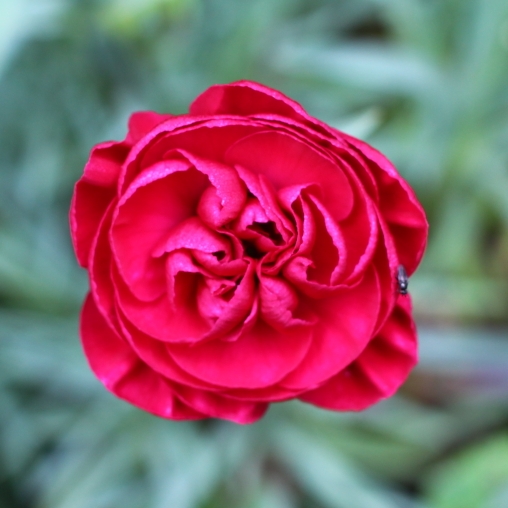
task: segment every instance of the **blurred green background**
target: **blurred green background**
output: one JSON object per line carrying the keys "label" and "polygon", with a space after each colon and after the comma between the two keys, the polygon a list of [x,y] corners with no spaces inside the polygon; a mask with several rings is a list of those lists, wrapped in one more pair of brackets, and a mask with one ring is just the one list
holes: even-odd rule
{"label": "blurred green background", "polygon": [[[0,508],[508,508],[508,1],[497,0],[0,0]],[[108,394],[87,368],[77,336],[77,315],[87,287],[86,273],[76,266],[68,235],[67,212],[73,184],[80,175],[90,147],[101,140],[123,138],[129,112],[142,109],[184,113],[192,99],[210,84],[250,78],[277,88],[299,101],[310,113],[373,144],[392,159],[424,203],[432,229],[427,256],[411,283],[421,344],[421,363],[398,395],[361,414],[335,414],[296,402],[274,405],[263,421],[248,427],[221,422],[173,423],[142,413]]]}

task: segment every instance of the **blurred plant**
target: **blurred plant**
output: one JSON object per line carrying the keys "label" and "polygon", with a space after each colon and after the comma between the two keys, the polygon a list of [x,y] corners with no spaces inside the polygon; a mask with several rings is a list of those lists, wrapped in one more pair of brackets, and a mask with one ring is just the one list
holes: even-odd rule
{"label": "blurred plant", "polygon": [[[508,285],[508,4],[503,0],[168,0],[47,2],[0,3],[0,234],[0,507],[88,508],[102,507],[207,508],[364,507],[495,508],[507,505],[506,437],[498,432],[507,422],[508,353],[505,329],[493,330],[491,324],[507,325]],[[362,414],[335,415],[296,404],[276,405],[262,422],[248,428],[215,421],[194,424],[172,423],[142,414],[106,393],[88,370],[79,347],[76,316],[88,283],[73,262],[66,221],[72,183],[78,178],[90,146],[104,138],[121,138],[128,113],[139,108],[184,113],[190,100],[210,84],[244,78],[258,80],[298,98],[309,112],[375,144],[396,162],[428,208],[432,234],[426,263],[409,284],[421,319],[421,365],[400,396]],[[444,323],[477,325],[470,329],[436,326]]]}

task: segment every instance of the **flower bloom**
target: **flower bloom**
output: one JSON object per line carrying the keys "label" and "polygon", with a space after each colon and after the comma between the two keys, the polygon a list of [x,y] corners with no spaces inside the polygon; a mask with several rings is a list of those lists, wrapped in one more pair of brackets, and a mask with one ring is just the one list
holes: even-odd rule
{"label": "flower bloom", "polygon": [[417,347],[409,297],[398,294],[397,277],[399,264],[411,275],[422,258],[427,236],[426,217],[413,191],[385,157],[364,142],[336,130],[308,115],[299,104],[279,92],[253,82],[244,81],[210,87],[193,102],[187,115],[173,116],[147,112],[133,113],[125,141],[96,144],[75,188],[70,215],[73,243],[79,263],[88,270],[91,289],[81,313],[81,340],[91,368],[103,384],[117,396],[151,413],[170,419],[225,418],[242,424],[260,419],[270,403],[296,398],[332,410],[361,410],[394,393],[416,363]]}

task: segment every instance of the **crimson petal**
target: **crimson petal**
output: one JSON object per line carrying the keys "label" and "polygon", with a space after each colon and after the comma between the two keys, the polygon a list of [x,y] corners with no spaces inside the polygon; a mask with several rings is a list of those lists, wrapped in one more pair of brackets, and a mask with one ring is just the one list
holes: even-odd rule
{"label": "crimson petal", "polygon": [[129,144],[122,142],[106,142],[97,145],[93,148],[81,179],[76,183],[70,210],[70,218],[71,234],[76,255],[81,266],[85,268],[88,266],[88,259],[92,242],[106,209],[116,196],[116,183],[121,170],[121,166],[125,159],[129,150]]}
{"label": "crimson petal", "polygon": [[339,372],[354,360],[367,345],[372,336],[377,319],[380,297],[379,284],[374,269],[370,269],[365,274],[361,282],[350,288],[345,288],[333,295],[321,300],[314,301],[308,300],[308,305],[313,306],[318,318],[311,346],[302,363],[281,382],[282,386],[293,389],[306,389],[317,386]]}
{"label": "crimson petal", "polygon": [[119,397],[147,411],[162,417],[179,420],[200,419],[208,416],[193,409],[179,399],[170,383],[160,375],[148,367],[116,333],[111,329],[98,311],[90,294],[85,301],[81,316],[81,332],[82,343],[91,368],[102,383],[112,392]]}
{"label": "crimson petal", "polygon": [[351,410],[362,410],[377,402],[394,394],[404,381],[417,362],[417,344],[415,327],[410,315],[410,300],[408,296],[400,296],[398,304],[383,328],[356,360],[345,369],[315,390],[310,391],[300,396],[301,400],[329,409],[344,411]]}
{"label": "crimson petal", "polygon": [[255,389],[273,385],[285,376],[300,363],[308,351],[312,338],[312,330],[308,327],[298,327],[283,333],[277,331],[258,320],[255,326],[242,335],[235,341],[214,341],[187,346],[176,344],[171,344],[170,353],[177,364],[192,375],[207,382],[223,387]]}
{"label": "crimson petal", "polygon": [[323,203],[333,216],[335,220],[341,220],[349,214],[353,205],[353,195],[350,184],[341,167],[306,143],[286,133],[271,130],[261,132],[242,138],[230,147],[226,153],[225,158],[231,165],[238,165],[248,169],[256,174],[265,176],[272,184],[276,191],[288,186],[310,184],[318,184],[321,188]]}

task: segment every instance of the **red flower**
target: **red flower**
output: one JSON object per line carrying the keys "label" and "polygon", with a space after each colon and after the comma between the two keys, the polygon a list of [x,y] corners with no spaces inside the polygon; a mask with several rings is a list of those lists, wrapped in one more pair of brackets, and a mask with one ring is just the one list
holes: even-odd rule
{"label": "red flower", "polygon": [[416,362],[416,339],[408,296],[398,295],[397,269],[401,263],[410,276],[422,258],[427,236],[426,217],[412,190],[385,157],[365,143],[336,130],[309,116],[299,105],[279,92],[249,81],[212,86],[195,100],[188,115],[175,116],[144,112],[132,114],[126,140],[96,145],[74,192],[70,218],[74,247],[80,264],[89,270],[91,290],[81,314],[81,335],[85,353],[95,374],[111,392],[139,407],[160,416],[175,419],[223,418],[241,423],[253,422],[263,415],[269,403],[297,398],[322,407],[337,410],[360,410],[394,393]]}

